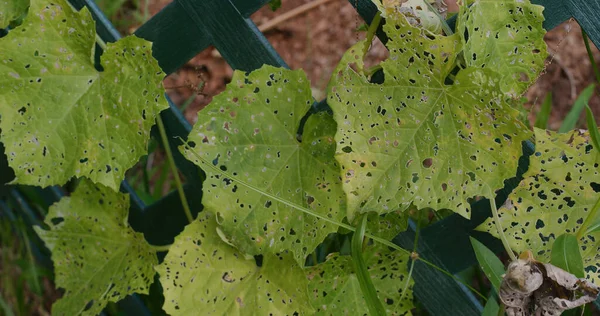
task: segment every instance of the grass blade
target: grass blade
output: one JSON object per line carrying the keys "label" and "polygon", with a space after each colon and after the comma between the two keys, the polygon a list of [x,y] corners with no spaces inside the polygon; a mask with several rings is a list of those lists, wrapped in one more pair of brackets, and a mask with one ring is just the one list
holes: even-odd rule
{"label": "grass blade", "polygon": [[589,132],[593,145],[596,150],[596,151],[600,152],[600,133],[594,117],[589,105],[586,104],[585,109],[586,107],[586,117],[587,125]]}
{"label": "grass blade", "polygon": [[555,241],[552,247],[551,258],[551,264],[564,270],[574,275],[579,278],[584,278],[584,270],[582,257],[580,252],[576,236],[569,234],[561,234]]}
{"label": "grass blade", "polygon": [[495,297],[489,297],[487,301],[482,312],[482,316],[498,316],[500,311],[500,307]]}
{"label": "grass blade", "polygon": [[379,299],[375,288],[370,277],[366,264],[362,255],[363,240],[364,238],[367,221],[367,214],[362,214],[361,223],[357,228],[352,239],[351,247],[352,259],[354,266],[356,275],[362,292],[368,307],[370,315],[382,316],[386,315],[385,309]]}
{"label": "grass blade", "polygon": [[552,105],[552,92],[548,92],[542,104],[540,111],[537,115],[536,120],[534,126],[538,128],[545,129],[547,129],[549,119]]}
{"label": "grass blade", "polygon": [[567,115],[559,129],[558,133],[564,133],[574,129],[579,119],[579,117],[586,104],[588,103],[593,93],[596,84],[589,84],[581,93],[576,100],[572,108]]}
{"label": "grass blade", "polygon": [[502,281],[502,276],[504,273],[504,265],[496,255],[484,245],[480,242],[474,238],[470,237],[471,243],[475,253],[477,259],[483,271],[486,276],[490,281],[496,292],[498,292]]}

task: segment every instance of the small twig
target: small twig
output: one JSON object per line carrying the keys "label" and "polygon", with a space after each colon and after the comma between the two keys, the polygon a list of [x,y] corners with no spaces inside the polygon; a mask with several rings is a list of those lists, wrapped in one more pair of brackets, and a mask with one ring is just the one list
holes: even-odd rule
{"label": "small twig", "polygon": [[557,52],[549,50],[549,52],[553,53],[552,56],[552,61],[559,65],[561,69],[565,74],[566,75],[570,85],[571,94],[571,98],[572,100],[576,99],[577,95],[577,91],[574,77],[570,70],[563,64],[559,54]]}
{"label": "small twig", "polygon": [[302,5],[280,15],[258,26],[258,29],[263,33],[274,28],[279,24],[295,17],[313,9],[321,5],[329,2],[334,0],[317,0],[312,2]]}

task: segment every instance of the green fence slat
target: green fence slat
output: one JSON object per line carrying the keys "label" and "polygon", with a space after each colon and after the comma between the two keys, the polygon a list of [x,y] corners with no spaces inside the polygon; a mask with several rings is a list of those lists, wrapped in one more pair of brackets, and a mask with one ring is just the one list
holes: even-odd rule
{"label": "green fence slat", "polygon": [[205,0],[201,1],[189,0],[179,0],[177,3],[181,5],[193,20],[199,29],[203,29],[210,34],[211,42],[225,59],[233,69],[237,69],[247,71],[255,70],[265,64],[276,66],[285,66],[285,62],[279,56],[271,46],[263,35],[256,27],[252,21],[242,16],[236,8],[230,1],[216,0]]}
{"label": "green fence slat", "polygon": [[232,3],[240,13],[243,17],[248,17],[270,1],[271,0],[231,0]]}
{"label": "green fence slat", "polygon": [[600,19],[598,16],[597,12],[600,12],[600,1],[596,0],[534,0],[531,2],[545,6],[544,14],[545,18],[544,27],[549,30],[572,17],[576,19],[597,47],[600,46]]}
{"label": "green fence slat", "polygon": [[[481,315],[483,307],[472,294],[463,286],[453,279],[419,261],[416,261],[412,276],[415,283],[413,290],[414,295],[431,315],[442,316],[454,316],[456,315],[471,316]],[[427,243],[419,241],[417,252],[424,258],[441,268],[447,270],[446,266],[433,250],[429,248]],[[413,243],[415,235],[414,227],[396,237],[393,241],[406,249],[413,249]]]}
{"label": "green fence slat", "polygon": [[178,1],[174,1],[164,8],[135,32],[137,36],[153,42],[153,56],[158,60],[159,64],[165,73],[169,74],[174,72],[200,52],[210,45],[210,37],[205,29],[196,27],[193,21],[182,6],[178,4]]}
{"label": "green fence slat", "polygon": [[[219,38],[231,36],[223,30],[216,33],[205,27],[203,23],[195,23],[199,19],[210,19],[217,15],[222,16],[226,20],[239,20],[239,16],[245,19],[265,4],[269,0],[232,0],[233,4],[226,0],[212,1],[213,3],[206,5],[211,8],[206,11],[199,11],[199,15],[193,11],[188,11],[186,2],[177,0],[168,5],[137,30],[135,34],[154,43],[153,54],[158,61],[164,72],[168,74],[173,73],[197,54],[213,44],[210,34]],[[220,12],[222,8],[227,8],[227,13]],[[212,2],[207,0],[191,2]],[[237,50],[242,49],[241,43]]]}

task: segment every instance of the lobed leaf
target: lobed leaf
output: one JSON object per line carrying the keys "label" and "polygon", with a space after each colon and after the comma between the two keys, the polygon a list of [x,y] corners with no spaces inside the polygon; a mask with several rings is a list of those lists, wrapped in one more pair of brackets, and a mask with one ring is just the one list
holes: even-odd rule
{"label": "lobed leaf", "polygon": [[544,66],[547,55],[546,46],[543,38],[546,32],[542,25],[544,19],[542,6],[531,4],[529,0],[518,1],[512,0],[478,0],[469,6],[465,5],[461,6],[460,17],[457,21],[457,33],[463,37],[464,44],[464,58],[467,66],[492,69],[496,70],[500,78],[500,87],[509,96],[514,98],[523,94],[526,90],[539,76]]}
{"label": "lobed leaf", "polygon": [[55,269],[55,281],[57,286],[65,289],[65,295],[52,306],[52,315],[98,315],[109,301],[116,302],[133,293],[147,294],[155,273],[153,267],[158,263],[156,254],[141,233],[137,233],[127,224],[129,205],[129,195],[117,193],[106,187],[92,184],[89,180],[82,180],[70,197],[64,197],[56,204],[50,207],[45,223],[51,228],[47,230],[37,227],[33,227],[51,251]]}
{"label": "lobed leaf", "polygon": [[[313,267],[307,268],[306,272],[309,280],[309,289],[312,306],[316,309],[316,315],[365,315],[369,313],[354,267],[351,257],[335,253],[328,256],[327,261]],[[412,287],[414,282],[411,278],[407,293],[402,293],[408,277],[407,265],[408,261],[408,254],[402,254],[396,251],[391,251],[384,246],[377,245],[369,247],[362,253],[370,276],[374,286],[387,314],[392,315],[408,315],[413,307],[412,296]]]}
{"label": "lobed leaf", "polygon": [[7,74],[0,78],[0,129],[2,133],[0,140],[4,143],[9,163],[16,173],[15,183],[44,186],[66,183],[72,176],[85,177],[117,190],[127,170],[146,152],[150,129],[158,112],[167,107],[161,82],[164,75],[151,53],[151,43],[133,36],[109,44],[101,59],[103,71],[96,70],[94,66],[95,28],[90,12],[85,8],[80,12],[75,12],[65,0],[58,0],[51,3],[43,0],[33,0],[28,14],[22,25],[0,40],[0,73]]}
{"label": "lobed leaf", "polygon": [[29,5],[29,0],[0,0],[0,29],[4,29],[9,26],[10,23],[16,20],[24,14],[25,14]]}
{"label": "lobed leaf", "polygon": [[345,54],[330,83],[328,103],[333,109],[338,128],[335,138],[337,143],[336,158],[342,166],[343,186],[348,198],[348,218],[352,218],[354,214],[373,211],[383,213],[404,209],[413,202],[419,208],[449,209],[469,218],[469,199],[475,196],[493,197],[495,189],[502,187],[505,179],[514,176],[521,150],[521,142],[530,136],[528,129],[518,118],[519,114],[507,101],[501,86],[501,79],[491,67],[469,67],[452,74],[458,54],[462,53],[463,45],[459,35],[437,36],[411,26],[402,15],[389,13],[384,28],[388,36],[389,59],[381,63],[386,80],[381,84],[372,84],[362,73],[363,63],[360,53],[365,42],[358,43]]}
{"label": "lobed leaf", "polygon": [[243,254],[221,240],[216,232],[218,226],[212,214],[202,213],[177,236],[163,263],[156,268],[160,275],[160,281],[164,291],[165,301],[163,309],[171,315],[193,315],[197,314],[210,315],[305,315],[313,312],[308,300],[307,281],[302,270],[290,254],[268,254],[264,256],[260,268],[252,256],[248,258]]}
{"label": "lobed leaf", "polygon": [[[600,197],[600,174],[598,168],[600,164],[600,156],[590,143],[588,132],[574,131],[564,134],[560,134],[535,128],[536,144],[536,152],[530,157],[530,168],[516,189],[510,194],[507,202],[499,211],[499,217],[506,236],[513,250],[520,252],[530,249],[539,261],[549,262],[553,245],[556,239],[565,233],[582,235],[578,240],[584,267],[586,278],[598,284],[600,280],[600,232],[580,232],[585,221],[588,228],[592,227],[600,221],[600,216],[592,210]],[[477,228],[489,232],[494,236],[498,236],[494,223],[491,218]],[[593,213],[593,217],[588,217]]]}
{"label": "lobed leaf", "polygon": [[189,144],[181,150],[188,159],[203,167],[202,160],[211,162],[229,175],[232,179],[205,167],[207,178],[204,184],[203,204],[206,210],[214,213],[225,234],[241,251],[256,255],[291,250],[299,264],[303,265],[306,257],[330,233],[337,232],[337,226],[307,215],[279,202],[272,200],[258,192],[235,181],[239,179],[251,186],[290,202],[303,206],[319,214],[340,222],[344,215],[343,191],[340,184],[339,167],[333,158],[335,146],[334,141],[335,123],[331,117],[325,113],[310,116],[305,125],[300,142],[297,134],[301,119],[311,107],[312,101],[310,86],[305,74],[301,71],[293,71],[266,66],[249,74],[236,71],[225,92],[215,97],[211,103],[199,113],[198,120],[189,136]]}

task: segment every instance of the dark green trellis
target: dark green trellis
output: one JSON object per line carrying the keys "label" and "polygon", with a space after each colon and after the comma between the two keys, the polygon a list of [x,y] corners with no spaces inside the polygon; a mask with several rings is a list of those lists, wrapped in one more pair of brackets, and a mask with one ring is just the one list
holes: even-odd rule
{"label": "dark green trellis", "polygon": [[[175,0],[139,29],[135,34],[153,42],[153,53],[167,75],[175,71],[193,57],[211,45],[215,46],[232,68],[248,71],[258,68],[264,64],[288,67],[248,17],[269,0]],[[472,234],[496,251],[502,251],[500,243],[487,234],[472,232],[474,228],[490,216],[489,204],[485,200],[474,203],[471,221],[457,215],[453,215],[422,230],[418,251],[420,255],[452,273],[459,272],[477,263],[468,238]],[[483,307],[466,288],[437,271],[417,262],[413,276],[416,282],[414,294],[431,315],[479,315]],[[139,199],[128,183],[124,181],[120,190],[131,194],[130,222],[134,229],[143,232],[151,244],[169,244],[187,223],[178,195],[174,191],[153,205],[146,205]],[[175,105],[169,100],[170,108],[161,114],[174,153],[177,166],[186,177],[185,192],[193,212],[201,211],[202,171],[182,156],[177,149],[179,142],[178,137],[186,138],[191,128]],[[573,16],[581,24],[595,43],[600,43],[600,27],[594,23],[595,16],[591,12],[600,12],[600,2],[596,0],[533,0],[533,2],[547,6],[545,28],[550,29]],[[20,186],[0,186],[0,196],[13,201],[30,225],[40,224],[41,219],[27,203],[28,198],[34,197],[46,207],[59,200],[64,194],[63,188],[55,187],[43,189]],[[97,7],[93,0],[69,0],[77,8],[88,7],[97,22],[97,32],[105,42],[117,41],[120,35]],[[137,296],[130,296],[119,303],[119,307],[129,314],[142,315],[150,313]],[[377,10],[370,0],[348,0],[369,24]],[[395,242],[408,249],[412,248],[415,232],[412,224],[408,231],[396,237]],[[14,177],[6,162],[4,155],[0,155],[0,183],[6,183]],[[518,176],[508,181],[497,197],[497,203],[501,203],[520,180]],[[14,218],[14,211],[0,198],[0,217]],[[37,256],[41,263],[50,267],[49,257],[42,249],[35,249]],[[526,169],[528,159],[523,157],[520,162],[519,175]],[[526,156],[534,150],[531,144],[523,144]],[[314,103],[317,109],[326,108],[326,103]],[[0,152],[5,151],[0,143]]]}

